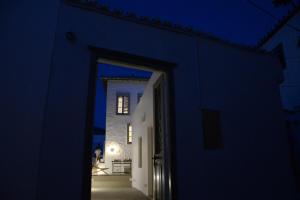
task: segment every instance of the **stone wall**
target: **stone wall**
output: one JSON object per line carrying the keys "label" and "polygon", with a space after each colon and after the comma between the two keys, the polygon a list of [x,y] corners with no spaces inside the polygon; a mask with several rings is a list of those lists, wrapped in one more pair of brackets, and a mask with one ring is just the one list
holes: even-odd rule
{"label": "stone wall", "polygon": [[[111,172],[112,163],[111,162],[115,159],[125,159],[132,158],[131,151],[132,153],[132,145],[127,143],[127,127],[128,123],[131,123],[131,116],[133,113],[137,104],[137,99],[138,93],[143,93],[145,86],[148,83],[145,81],[137,81],[113,80],[109,80],[107,84],[107,98],[106,121],[106,130],[105,153],[105,166],[109,168],[109,172]],[[116,97],[118,92],[123,93],[130,93],[129,103],[130,101],[129,111],[129,115],[120,115],[116,114]],[[113,153],[111,150],[113,147]]]}

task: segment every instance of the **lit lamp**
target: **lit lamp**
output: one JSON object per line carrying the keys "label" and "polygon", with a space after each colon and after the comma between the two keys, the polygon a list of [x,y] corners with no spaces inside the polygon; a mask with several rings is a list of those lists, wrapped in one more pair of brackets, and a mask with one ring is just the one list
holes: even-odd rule
{"label": "lit lamp", "polygon": [[110,151],[113,155],[115,149],[112,147],[111,146]]}
{"label": "lit lamp", "polygon": [[108,146],[108,153],[112,155],[119,155],[121,152],[121,148],[119,144],[115,142],[111,142]]}

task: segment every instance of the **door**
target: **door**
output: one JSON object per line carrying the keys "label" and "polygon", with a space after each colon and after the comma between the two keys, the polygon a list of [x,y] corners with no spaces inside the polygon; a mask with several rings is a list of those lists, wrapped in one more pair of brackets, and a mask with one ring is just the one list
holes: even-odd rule
{"label": "door", "polygon": [[153,175],[154,189],[154,199],[157,200],[163,200],[165,195],[164,192],[164,179],[165,175],[164,168],[164,108],[164,99],[163,82],[163,78],[162,76],[154,86],[154,150],[153,163],[154,171]]}

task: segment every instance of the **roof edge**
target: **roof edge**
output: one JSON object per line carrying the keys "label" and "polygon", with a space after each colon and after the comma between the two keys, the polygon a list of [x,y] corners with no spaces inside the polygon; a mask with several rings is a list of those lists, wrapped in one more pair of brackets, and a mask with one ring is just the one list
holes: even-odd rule
{"label": "roof edge", "polygon": [[100,79],[104,81],[114,80],[118,80],[133,81],[147,81],[151,78],[150,77],[146,77],[130,76],[114,76],[116,77],[108,76],[103,76],[99,77],[96,79]]}
{"label": "roof edge", "polygon": [[289,13],[280,20],[278,22],[266,35],[259,40],[256,46],[256,48],[260,48],[266,43],[282,28],[287,24],[289,20],[293,18],[300,10],[300,3],[299,1],[298,5],[288,12]]}
{"label": "roof edge", "polygon": [[67,5],[87,10],[92,12],[96,12],[104,15],[131,22],[155,28],[187,35],[193,37],[200,37],[214,41],[216,41],[229,46],[246,50],[256,53],[270,54],[264,50],[258,49],[256,45],[251,46],[249,45],[240,44],[224,39],[222,39],[210,33],[195,30],[190,26],[184,26],[180,24],[173,24],[172,22],[155,18],[150,18],[146,16],[139,16],[132,12],[126,12],[116,9],[112,9],[108,6],[103,4],[99,4],[95,2],[83,2],[79,0],[63,0]]}

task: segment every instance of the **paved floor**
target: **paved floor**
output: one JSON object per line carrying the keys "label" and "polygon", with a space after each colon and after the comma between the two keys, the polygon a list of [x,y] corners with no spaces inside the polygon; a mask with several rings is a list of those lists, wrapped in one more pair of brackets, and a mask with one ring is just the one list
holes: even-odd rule
{"label": "paved floor", "polygon": [[128,176],[93,176],[92,179],[92,189],[91,200],[150,200],[143,193],[131,187],[130,177]]}
{"label": "paved floor", "polygon": [[92,200],[150,200],[139,191],[133,188],[124,188],[118,187],[120,188],[98,188],[93,190],[95,191],[92,191]]}

